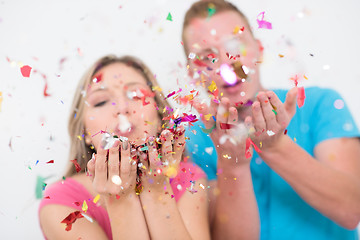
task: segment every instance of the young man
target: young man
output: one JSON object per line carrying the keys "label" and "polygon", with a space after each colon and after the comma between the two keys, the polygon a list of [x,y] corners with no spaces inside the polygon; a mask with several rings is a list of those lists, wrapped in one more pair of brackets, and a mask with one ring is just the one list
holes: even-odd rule
{"label": "young man", "polygon": [[[214,238],[231,239],[247,239],[256,238],[258,229],[257,201],[261,223],[260,239],[357,239],[356,227],[360,220],[360,133],[346,105],[340,95],[334,91],[315,87],[305,89],[306,101],[301,108],[297,107],[304,99],[301,89],[294,88],[289,91],[279,90],[269,91],[263,88],[259,78],[259,66],[261,62],[263,49],[260,41],[254,38],[246,17],[233,5],[224,1],[202,1],[194,3],[186,14],[183,27],[183,40],[185,52],[188,57],[189,74],[205,83],[207,89],[213,95],[210,106],[203,103],[195,103],[194,106],[202,116],[203,125],[193,127],[197,134],[189,133],[188,151],[192,157],[206,172],[211,183],[211,221]],[[246,133],[251,138],[237,136],[242,133],[237,126],[243,122],[251,130]],[[258,147],[258,151],[251,153],[250,145]]]}

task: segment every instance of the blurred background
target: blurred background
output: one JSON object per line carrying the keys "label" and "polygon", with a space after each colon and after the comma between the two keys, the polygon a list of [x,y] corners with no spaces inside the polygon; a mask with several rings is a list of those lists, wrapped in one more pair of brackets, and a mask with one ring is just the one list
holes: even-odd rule
{"label": "blurred background", "polygon": [[[31,1],[9,0],[0,0],[0,194],[0,239],[42,239],[37,213],[39,201],[36,196],[37,179],[43,179],[48,185],[61,178],[68,162],[69,139],[67,132],[67,122],[73,95],[77,84],[84,71],[96,60],[103,55],[112,53],[118,55],[130,54],[138,57],[146,63],[155,74],[166,95],[180,87],[191,89],[186,71],[186,57],[181,46],[181,32],[183,19],[186,11],[194,1],[190,0],[177,1],[163,0],[107,0],[103,1],[85,0],[72,1],[68,0],[56,1],[35,0]],[[291,88],[294,83],[288,79],[298,76],[301,80],[299,86],[319,86],[332,88],[340,92],[345,99],[359,127],[360,125],[360,48],[359,17],[360,2],[356,0],[332,1],[293,0],[254,0],[250,1],[238,0],[232,2],[247,15],[256,37],[260,39],[265,47],[264,58],[261,68],[261,78],[264,86],[270,88]],[[257,15],[265,11],[265,20],[272,23],[272,30],[257,28]],[[20,69],[24,64],[33,67],[29,78],[22,77]],[[172,21],[166,19],[170,12]],[[170,103],[175,107],[180,107],[174,102]]]}

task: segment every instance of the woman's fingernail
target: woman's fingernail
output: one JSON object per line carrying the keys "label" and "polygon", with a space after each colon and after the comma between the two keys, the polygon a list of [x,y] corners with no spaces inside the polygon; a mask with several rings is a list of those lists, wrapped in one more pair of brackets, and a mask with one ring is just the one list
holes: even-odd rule
{"label": "woman's fingernail", "polygon": [[149,146],[153,146],[154,144],[154,136],[153,138],[152,136],[148,138],[148,142]]}
{"label": "woman's fingernail", "polygon": [[95,153],[92,153],[91,163],[92,161],[94,164],[95,160]]}
{"label": "woman's fingernail", "polygon": [[123,150],[127,150],[129,145],[128,142],[128,140],[124,141],[122,143],[122,148]]}
{"label": "woman's fingernail", "polygon": [[116,139],[113,145],[113,147],[118,147],[120,144],[120,140],[118,139]]}

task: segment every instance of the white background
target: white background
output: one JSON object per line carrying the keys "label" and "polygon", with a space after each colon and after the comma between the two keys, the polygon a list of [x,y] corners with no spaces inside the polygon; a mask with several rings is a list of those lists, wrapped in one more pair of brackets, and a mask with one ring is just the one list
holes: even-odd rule
{"label": "white background", "polygon": [[[0,0],[0,91],[3,97],[0,113],[0,239],[41,239],[42,235],[38,225],[37,210],[39,201],[35,199],[35,185],[37,176],[48,177],[47,183],[51,183],[62,176],[67,160],[69,141],[67,133],[67,120],[72,99],[77,83],[86,68],[98,58],[109,53],[134,55],[144,60],[156,75],[166,94],[178,89],[177,81],[186,84],[185,59],[181,44],[181,31],[183,18],[186,10],[194,1],[186,0],[179,1],[153,0],[63,1],[39,1]],[[291,88],[289,78],[297,74],[308,77],[300,85],[316,85],[334,88],[343,95],[359,127],[360,123],[360,48],[359,17],[360,2],[355,0],[334,1],[292,0],[256,0],[252,1],[233,1],[248,17],[256,36],[262,41],[265,48],[264,62],[261,69],[262,81],[265,87]],[[45,82],[41,75],[33,72],[29,78],[22,77],[19,67],[23,64],[28,65],[47,76],[49,97],[45,98],[43,92]],[[256,19],[258,14],[265,10],[265,19],[273,24],[273,30],[257,29]],[[165,20],[170,11],[174,21]],[[44,164],[50,160],[54,160],[55,164]],[[67,58],[61,66],[60,62],[62,58]],[[285,55],[281,59],[278,54]]]}

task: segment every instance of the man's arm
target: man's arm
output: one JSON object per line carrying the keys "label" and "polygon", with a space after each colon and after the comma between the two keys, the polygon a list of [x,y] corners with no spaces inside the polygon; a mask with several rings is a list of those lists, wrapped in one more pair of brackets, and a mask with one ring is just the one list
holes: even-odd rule
{"label": "man's arm", "polygon": [[266,150],[259,154],[268,165],[291,185],[294,189],[306,202],[324,215],[328,217],[342,226],[349,229],[355,229],[360,220],[360,141],[356,138],[345,138],[326,140],[318,144],[315,149],[315,159],[311,156],[285,135],[276,147]]}
{"label": "man's arm", "polygon": [[255,197],[250,170],[250,164],[245,164],[235,169],[224,169],[220,164],[219,169],[223,169],[222,174],[218,175],[218,180],[210,182],[209,196],[210,200],[210,211],[212,235],[213,239],[259,239],[260,225],[257,203]]}

